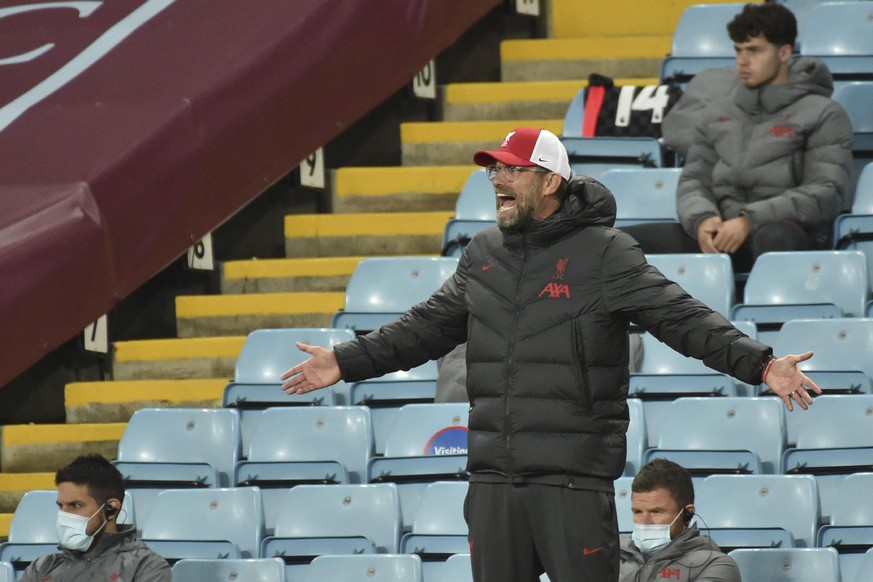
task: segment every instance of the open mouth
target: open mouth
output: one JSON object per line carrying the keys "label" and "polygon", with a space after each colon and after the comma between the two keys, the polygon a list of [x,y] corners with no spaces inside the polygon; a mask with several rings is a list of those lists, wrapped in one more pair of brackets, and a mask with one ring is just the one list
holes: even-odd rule
{"label": "open mouth", "polygon": [[499,211],[504,211],[512,209],[516,207],[516,198],[513,196],[505,194],[497,194],[497,206]]}

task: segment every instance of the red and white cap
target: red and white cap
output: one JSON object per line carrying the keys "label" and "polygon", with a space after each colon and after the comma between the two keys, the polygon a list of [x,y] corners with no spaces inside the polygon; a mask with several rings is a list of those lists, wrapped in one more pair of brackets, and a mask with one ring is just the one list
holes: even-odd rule
{"label": "red and white cap", "polygon": [[509,133],[505,138],[497,151],[480,150],[474,153],[473,160],[478,166],[488,166],[498,161],[507,165],[520,166],[539,166],[559,174],[563,178],[569,180],[572,174],[569,164],[567,151],[556,135],[544,129],[518,128]]}

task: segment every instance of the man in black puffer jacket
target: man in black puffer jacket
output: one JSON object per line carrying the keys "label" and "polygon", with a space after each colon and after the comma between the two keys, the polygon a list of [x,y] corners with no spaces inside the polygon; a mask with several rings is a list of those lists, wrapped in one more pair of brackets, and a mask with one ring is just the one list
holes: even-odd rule
{"label": "man in black puffer jacket", "polygon": [[497,227],[476,235],[465,250],[455,274],[431,297],[384,327],[331,349],[297,344],[313,357],[282,375],[287,393],[307,392],[343,380],[351,382],[413,367],[444,355],[467,340],[467,387],[470,403],[467,463],[471,481],[466,506],[474,579],[478,582],[535,582],[544,570],[553,582],[617,580],[619,553],[613,481],[623,473],[627,430],[628,326],[630,320],[685,355],[701,359],[709,366],[754,385],[764,381],[792,410],[792,400],[805,409],[811,401],[808,390],[820,391],[795,365],[812,354],[774,358],[769,347],[752,340],[648,264],[632,237],[612,228],[616,204],[610,192],[595,180],[583,177],[572,179],[566,151],[556,136],[544,130],[521,128],[510,133],[497,151],[477,151],[473,161],[487,167],[497,196]]}

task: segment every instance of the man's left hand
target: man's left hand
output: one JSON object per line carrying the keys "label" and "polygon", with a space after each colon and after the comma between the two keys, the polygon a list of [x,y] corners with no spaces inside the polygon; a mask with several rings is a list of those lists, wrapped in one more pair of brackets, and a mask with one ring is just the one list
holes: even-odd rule
{"label": "man's left hand", "polygon": [[813,352],[807,352],[800,355],[790,355],[774,360],[767,373],[765,383],[773,393],[782,398],[789,412],[793,411],[793,401],[806,411],[813,400],[809,393],[810,390],[820,395],[822,391],[813,381],[797,368],[797,364],[813,357]]}
{"label": "man's left hand", "polygon": [[713,240],[714,246],[721,252],[731,254],[735,253],[749,237],[750,233],[750,228],[748,220],[745,216],[739,216],[722,222]]}

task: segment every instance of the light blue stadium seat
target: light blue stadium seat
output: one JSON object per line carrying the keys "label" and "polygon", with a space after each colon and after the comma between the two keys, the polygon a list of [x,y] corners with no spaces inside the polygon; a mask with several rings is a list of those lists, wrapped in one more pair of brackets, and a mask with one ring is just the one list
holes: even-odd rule
{"label": "light blue stadium seat", "polygon": [[9,562],[4,561],[0,561],[0,582],[16,582],[17,578],[15,570],[13,565]]}
{"label": "light blue stadium seat", "polygon": [[816,481],[811,475],[711,475],[695,485],[695,502],[697,518],[724,552],[739,547],[791,547],[792,540],[794,547],[814,547],[820,518]]}
{"label": "light blue stadium seat", "polygon": [[730,66],[734,65],[734,46],[726,31],[726,24],[743,9],[743,4],[737,3],[727,4],[704,4],[692,5],[684,10],[674,30],[671,54],[662,61],[660,77],[663,80],[671,77],[682,83],[686,82],[696,73],[708,68]]}
{"label": "light blue stadium seat", "polygon": [[743,580],[775,582],[840,582],[840,573],[836,550],[828,548],[775,548],[771,549],[738,549],[728,553],[737,563]]}
{"label": "light blue stadium seat", "polygon": [[657,448],[648,450],[644,459],[646,463],[655,458],[667,458],[685,467],[696,477],[716,473],[755,474],[773,474],[779,471],[781,458],[785,445],[785,415],[783,402],[772,398],[727,397],[723,398],[680,398],[672,402],[660,430]]}
{"label": "light blue stadium seat", "polygon": [[664,166],[662,147],[656,139],[649,137],[615,137],[599,136],[594,138],[574,137],[561,137],[561,141],[567,150],[570,165],[574,174],[589,176],[598,180],[603,173],[609,170],[622,167],[635,168],[659,168]]}
{"label": "light blue stadium seat", "polygon": [[315,558],[309,566],[305,582],[341,581],[348,582],[423,582],[421,563],[420,558],[414,555],[392,554],[388,555],[370,555],[326,555]]}
{"label": "light blue stadium seat", "polygon": [[257,582],[286,582],[283,560],[276,558],[254,558],[252,559],[184,559],[177,562],[171,567],[174,580],[211,582],[224,581]]}
{"label": "light blue stadium seat", "polygon": [[[395,415],[399,408],[407,404],[420,404],[433,403],[436,393],[437,379],[401,379],[398,374],[389,374],[378,379],[359,382],[351,385],[351,400],[353,405],[369,406],[375,439],[375,454],[380,455],[384,454],[385,440],[386,434]],[[432,361],[428,363],[436,370],[436,363]]]}
{"label": "light blue stadium seat", "polygon": [[850,578],[844,573],[842,577],[843,582],[869,582],[870,572],[873,572],[873,549],[867,551],[859,561],[857,570],[854,578]]}
{"label": "light blue stadium seat", "polygon": [[734,272],[729,255],[723,254],[701,254],[646,254],[646,260],[661,271],[666,277],[678,284],[690,294],[727,318],[735,300]]}
{"label": "light blue stadium seat", "polygon": [[460,256],[465,246],[474,235],[482,230],[496,225],[496,204],[493,187],[487,176],[485,169],[476,169],[471,173],[461,190],[455,206],[455,217],[449,220],[444,231],[441,254],[445,256],[456,257]]}
{"label": "light blue stadium seat", "polygon": [[[852,149],[853,153],[853,170],[843,207],[844,210],[850,209],[853,201],[849,195],[856,191],[860,176],[865,166],[873,160],[873,109],[869,105],[873,99],[873,82],[868,68],[866,75],[869,80],[847,82],[837,84],[832,98],[842,105],[846,112],[852,125],[853,135]],[[869,54],[865,59],[873,67],[873,54]],[[869,22],[864,25],[873,32],[873,26]],[[864,2],[855,2],[856,5]],[[850,59],[854,57],[841,57]]]}
{"label": "light blue stadium seat", "polygon": [[661,168],[639,169],[620,168],[606,171],[601,175],[600,180],[616,197],[617,211],[615,226],[618,228],[638,223],[653,222],[677,222],[676,205],[676,190],[681,172],[681,168]]}
{"label": "light blue stadium seat", "polygon": [[354,270],[347,287],[344,308],[333,315],[332,326],[336,328],[346,328],[361,332],[375,329],[399,316],[409,308],[426,299],[442,285],[457,269],[458,259],[453,257],[393,256],[389,257],[372,257],[361,260]]}
{"label": "light blue stadium seat", "polygon": [[441,480],[466,480],[468,404],[464,403],[435,403],[431,404],[412,404],[401,407],[397,412],[387,435],[384,456],[371,459],[368,471],[369,481],[375,483],[397,483],[400,494],[404,529],[408,531],[412,527],[420,499],[429,483]]}
{"label": "light blue stadium seat", "polygon": [[398,551],[402,523],[399,495],[396,487],[392,484],[365,485],[301,485],[288,491],[279,510],[274,535],[263,539],[260,554],[264,557],[279,557],[284,560],[286,576],[291,580],[302,579],[302,573],[315,556],[368,553],[392,554]]}
{"label": "light blue stadium seat", "polygon": [[792,420],[797,445],[786,450],[783,455],[782,470],[788,474],[805,474],[814,475],[818,483],[823,515],[828,516],[834,511],[841,495],[840,490],[846,476],[856,471],[870,471],[873,466],[873,395],[834,395],[817,397],[809,410],[796,412],[797,418]]}
{"label": "light blue stadium seat", "polygon": [[[0,543],[0,561],[10,563],[20,575],[30,562],[41,556],[58,552],[58,539],[55,524],[58,511],[56,490],[31,490],[24,494],[17,505],[10,523],[7,542]],[[126,492],[118,519],[118,524],[136,524],[133,498],[130,494]]]}
{"label": "light blue stadium seat", "polygon": [[[839,561],[843,579],[850,581],[854,579],[857,572],[861,572],[865,553],[873,549],[873,498],[870,493],[873,489],[873,473],[854,473],[846,477],[838,488],[829,524],[822,526],[818,533],[818,547],[834,547],[839,553]],[[867,569],[865,573],[869,576],[873,573],[873,569]]]}
{"label": "light blue stadium seat", "polygon": [[632,476],[635,475],[642,465],[643,454],[648,447],[648,436],[645,416],[643,402],[635,398],[631,398],[627,400],[630,421],[626,434],[627,446],[625,470],[624,474]]}
{"label": "light blue stadium seat", "polygon": [[793,320],[785,323],[773,342],[774,353],[781,355],[792,354],[801,354],[812,350],[815,355],[810,359],[800,363],[799,368],[809,375],[823,389],[832,389],[839,392],[862,393],[870,393],[870,382],[873,377],[873,360],[869,356],[873,351],[873,319],[863,318],[844,318],[840,319]]}
{"label": "light blue stadium seat", "polygon": [[140,524],[147,518],[153,500],[158,491],[165,488],[204,488],[229,486],[233,479],[233,469],[241,454],[240,420],[237,410],[225,409],[147,408],[135,411],[128,423],[118,445],[117,460],[113,461],[125,480],[126,488],[134,499]]}
{"label": "light blue stadium seat", "polygon": [[451,555],[469,551],[468,529],[463,510],[468,488],[467,482],[434,482],[427,486],[416,513],[412,531],[402,536],[400,548],[401,553],[417,554],[422,560],[424,577],[428,580],[437,580],[441,575],[445,562]]}
{"label": "light blue stadium seat", "polygon": [[469,553],[459,553],[449,557],[446,561],[442,569],[440,577],[435,582],[473,582],[471,561],[471,557]]}
{"label": "light blue stadium seat", "polygon": [[355,339],[353,330],[324,328],[258,329],[248,335],[236,363],[234,380],[228,383],[224,390],[222,407],[237,409],[240,414],[242,447],[243,455],[247,452],[251,433],[261,410],[275,406],[300,406],[348,404],[348,386],[342,381],[331,387],[304,394],[289,395],[280,389],[280,376],[290,368],[308,359],[309,355],[296,348],[294,343],[298,342],[330,348],[344,341]]}
{"label": "light blue stadium seat", "polygon": [[850,214],[843,214],[837,217],[834,226],[834,247],[839,250],[857,250],[863,252],[866,257],[869,286],[873,290],[873,162],[865,164],[855,186],[855,193]]}
{"label": "light blue stadium seat", "polygon": [[633,476],[622,476],[614,482],[616,511],[619,531],[620,535],[630,535],[633,530],[633,516],[631,508],[632,498],[632,488]]}
{"label": "light blue stadium seat", "polygon": [[764,253],[756,259],[745,286],[743,303],[734,306],[731,319],[753,321],[757,326],[760,341],[771,343],[782,324],[792,319],[807,319],[853,317],[862,317],[869,294],[865,257],[860,251],[793,251]]}
{"label": "light blue stadium seat", "polygon": [[[866,2],[826,2],[813,7],[805,18],[804,27],[800,34],[801,40],[800,53],[805,56],[812,56],[824,61],[830,70],[837,85],[840,81],[862,78],[869,78],[869,73],[873,68],[873,7]],[[840,34],[833,34],[836,29]]]}
{"label": "light blue stadium seat", "polygon": [[260,490],[255,487],[200,489],[165,489],[156,495],[149,514],[143,526],[142,540],[154,551],[172,563],[184,558],[257,558],[264,533],[264,518]]}

